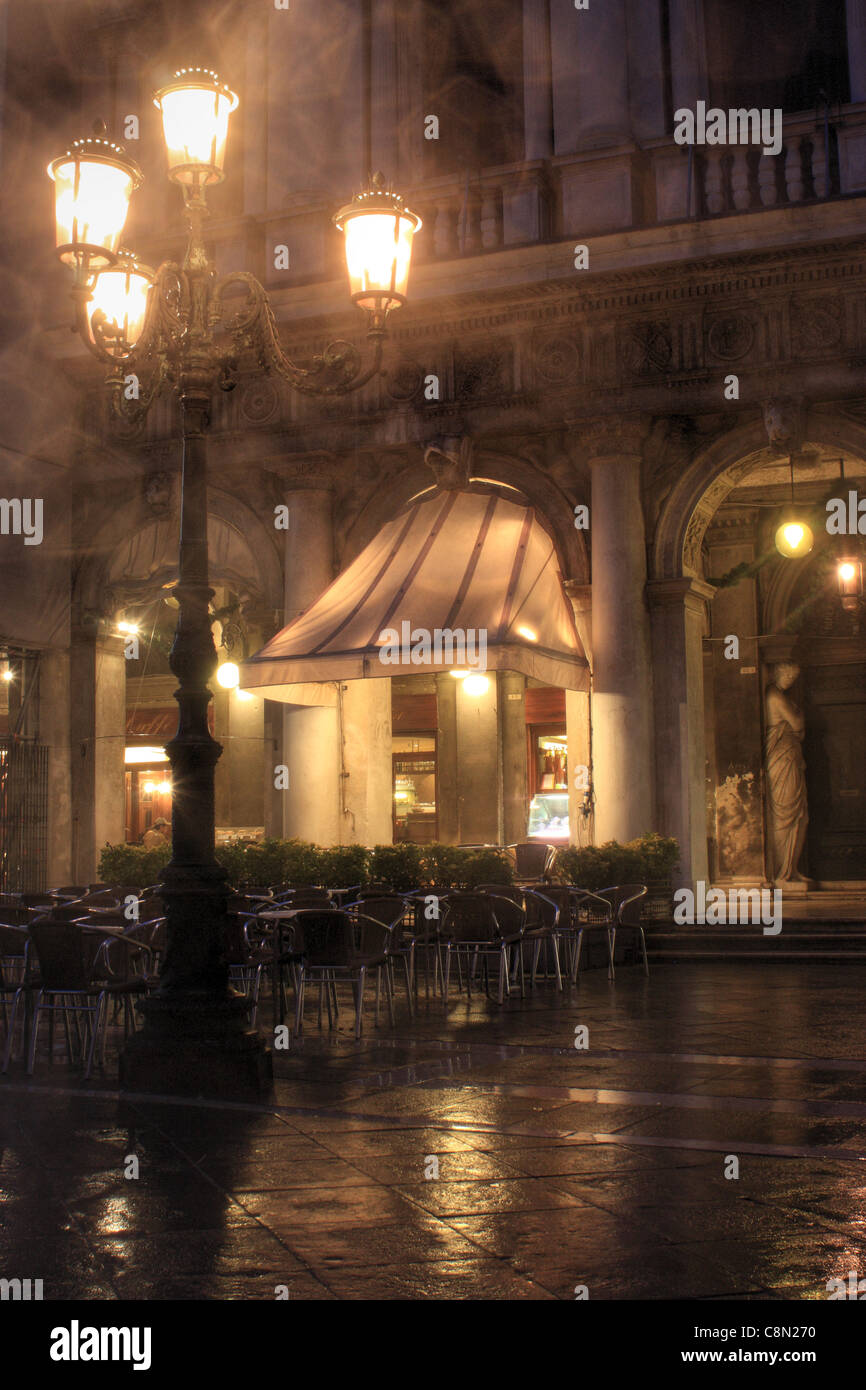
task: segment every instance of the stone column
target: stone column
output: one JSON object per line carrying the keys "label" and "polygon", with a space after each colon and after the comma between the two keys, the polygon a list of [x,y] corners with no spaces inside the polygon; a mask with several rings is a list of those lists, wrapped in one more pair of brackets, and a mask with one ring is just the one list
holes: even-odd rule
{"label": "stone column", "polygon": [[524,156],[526,161],[549,158],[553,151],[553,113],[552,106],[550,18],[547,0],[523,0]]}
{"label": "stone column", "polygon": [[[573,845],[591,843],[594,821],[591,814],[584,815],[587,793],[592,787],[591,712],[591,692],[566,690],[566,726],[568,749],[569,787],[569,821],[570,841]],[[590,669],[590,689],[593,657],[592,636],[592,586],[566,580],[564,587],[573,609],[577,631]],[[587,769],[587,775],[578,777],[578,769]]]}
{"label": "stone column", "polygon": [[48,747],[48,823],[46,869],[48,886],[56,886],[73,883],[71,820],[72,813],[70,739],[70,652],[54,649],[42,653],[39,664],[38,715],[38,741]]}
{"label": "stone column", "polygon": [[103,637],[80,629],[73,636],[70,658],[70,721],[73,851],[72,882],[85,883],[97,880],[100,852],[106,843],[116,844],[125,841],[125,801],[124,764],[126,705],[126,668],[121,637]]}
{"label": "stone column", "polygon": [[708,880],[706,808],[706,754],[704,720],[703,639],[706,623],[706,605],[716,592],[713,586],[693,578],[654,581],[648,585],[652,624],[655,727],[657,823],[652,828],[678,839],[681,853],[676,883],[695,890],[695,882]]}
{"label": "stone column", "polygon": [[591,4],[587,10],[577,11],[572,0],[550,0],[553,106],[555,153],[563,154],[624,143],[631,138],[629,105],[628,46],[624,39],[626,28],[626,0],[610,0],[604,4]]}
{"label": "stone column", "polygon": [[632,132],[638,141],[660,137],[665,134],[664,65],[661,7],[660,0],[627,0],[628,85]]}
{"label": "stone column", "polygon": [[[340,843],[340,746],[337,707],[284,706],[282,724],[282,748],[273,758],[274,766],[285,764],[289,771],[289,789],[273,793],[282,803],[282,835],[287,838],[297,837],[325,845]],[[284,617],[287,624],[312,605],[334,578],[332,496],[329,489],[298,489],[286,494],[290,525],[285,536],[284,585]]]}
{"label": "stone column", "polygon": [[370,77],[371,171],[382,169],[388,179],[399,179],[398,150],[398,97],[397,86],[398,38],[395,0],[371,0]]}
{"label": "stone column", "polygon": [[592,471],[590,534],[592,550],[592,631],[593,653],[592,732],[596,841],[628,841],[653,827],[653,701],[649,624],[646,597],[646,544],[641,492],[641,448],[646,429],[643,423],[602,419],[593,423],[587,434],[588,455]]}
{"label": "stone column", "polygon": [[459,842],[464,844],[501,843],[502,837],[501,795],[502,777],[499,725],[499,691],[496,673],[488,672],[489,687],[485,694],[479,696],[467,694],[462,681],[454,683],[459,687],[456,698]]}
{"label": "stone column", "polygon": [[702,0],[670,0],[670,45],[673,110],[688,108],[693,110],[698,99],[709,99],[705,41],[702,11]]}
{"label": "stone column", "polygon": [[526,676],[515,672],[501,672],[499,676],[501,711],[500,723],[502,746],[502,812],[504,843],[509,844],[525,840],[528,824],[527,746],[526,723]]}
{"label": "stone column", "polygon": [[866,101],[866,0],[847,0],[846,8],[847,30],[847,40],[850,86],[850,99],[852,103]]}
{"label": "stone column", "polygon": [[446,672],[436,675],[437,709],[437,803],[438,837],[441,843],[456,844],[459,840],[457,728],[457,706],[458,682]]}
{"label": "stone column", "polygon": [[341,683],[339,712],[342,758],[340,781],[342,788],[340,843],[373,845],[393,843],[392,801],[393,795],[392,770],[391,681],[387,678],[370,678]]}

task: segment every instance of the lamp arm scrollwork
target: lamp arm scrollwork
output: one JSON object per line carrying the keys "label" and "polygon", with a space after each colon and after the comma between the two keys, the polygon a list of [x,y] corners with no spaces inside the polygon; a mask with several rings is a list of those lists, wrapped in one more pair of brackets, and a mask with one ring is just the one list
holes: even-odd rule
{"label": "lamp arm scrollwork", "polygon": [[[361,354],[355,346],[343,340],[334,341],[312,360],[310,367],[302,369],[283,352],[275,319],[266,291],[256,277],[247,272],[233,272],[221,278],[214,286],[211,303],[211,328],[222,326],[232,339],[238,355],[253,354],[262,370],[275,372],[283,377],[299,392],[317,395],[340,395],[359,389],[380,372],[383,358],[383,330],[376,328],[367,333],[374,343],[373,358],[368,368],[362,369]],[[246,294],[235,303],[224,296],[233,288],[241,288]]]}

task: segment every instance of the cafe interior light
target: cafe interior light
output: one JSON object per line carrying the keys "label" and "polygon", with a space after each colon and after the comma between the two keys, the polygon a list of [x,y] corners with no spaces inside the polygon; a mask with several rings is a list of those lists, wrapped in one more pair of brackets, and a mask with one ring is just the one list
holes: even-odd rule
{"label": "cafe interior light", "polygon": [[389,311],[406,303],[413,238],[422,225],[420,217],[405,207],[402,198],[386,187],[383,175],[377,172],[373,177],[369,188],[355,195],[353,202],[340,209],[334,219],[335,225],[344,233],[346,262],[352,300],[370,314],[373,328],[381,329]]}
{"label": "cafe interior light", "polygon": [[163,747],[145,746],[127,746],[124,753],[124,761],[126,765],[165,763],[169,761]]}
{"label": "cafe interior light", "polygon": [[144,782],[142,790],[147,795],[153,795],[157,788],[157,784],[150,780]]}
{"label": "cafe interior light", "polygon": [[476,674],[468,676],[463,682],[463,689],[466,694],[473,697],[480,697],[487,693],[490,683],[488,677]]}
{"label": "cafe interior light", "polygon": [[538,635],[536,631],[527,625],[523,625],[517,628],[517,633],[526,640],[532,642],[538,641]]}
{"label": "cafe interior light", "polygon": [[465,680],[470,675],[470,671],[462,669],[452,669],[449,673],[454,679]]}
{"label": "cafe interior light", "polygon": [[126,635],[133,635],[139,633],[139,628],[137,624],[123,620],[117,623],[118,631]]}
{"label": "cafe interior light", "polygon": [[167,795],[171,793],[172,785],[170,781],[163,781],[158,784],[157,790],[162,795]]}
{"label": "cafe interior light", "polygon": [[160,110],[167,153],[169,177],[183,186],[196,189],[223,180],[229,117],[238,105],[238,97],[212,70],[195,67],[179,69],[175,74],[174,81],[154,94],[154,103]]}
{"label": "cafe interior light", "polygon": [[140,184],[142,176],[138,167],[122,147],[97,134],[91,137],[74,141],[67,151],[49,164],[48,173],[55,185],[56,250],[59,258],[85,276],[115,263],[132,193]]}

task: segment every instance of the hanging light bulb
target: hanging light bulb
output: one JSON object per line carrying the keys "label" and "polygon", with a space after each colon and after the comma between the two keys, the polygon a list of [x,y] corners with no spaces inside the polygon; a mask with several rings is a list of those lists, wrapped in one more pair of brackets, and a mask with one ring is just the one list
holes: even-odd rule
{"label": "hanging light bulb", "polygon": [[794,505],[794,465],[792,456],[790,460],[791,476],[791,503],[785,510],[777,527],[774,538],[776,549],[784,558],[799,558],[808,554],[813,549],[814,537],[811,527]]}

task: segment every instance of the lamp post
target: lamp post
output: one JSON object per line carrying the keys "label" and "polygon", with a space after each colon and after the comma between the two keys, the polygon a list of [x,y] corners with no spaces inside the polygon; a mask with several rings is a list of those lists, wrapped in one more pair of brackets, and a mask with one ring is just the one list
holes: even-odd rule
{"label": "lamp post", "polygon": [[214,775],[222,747],[209,735],[207,713],[217,658],[211,630],[207,534],[207,430],[213,393],[232,388],[245,361],[284,376],[295,390],[322,395],[343,394],[361,387],[381,370],[388,312],[405,302],[413,235],[421,224],[379,176],[334,219],[344,233],[352,299],[366,311],[373,361],[363,368],[358,350],[344,341],[332,344],[304,370],[283,353],[266,291],[252,275],[239,271],[218,278],[203,239],[207,187],[222,181],[229,122],[239,100],[214,72],[183,68],[154,98],[162,117],[170,179],[182,188],[189,231],[183,265],[168,262],[153,271],[120,246],[129,200],[143,178],[135,162],[100,129],[53,161],[48,170],[56,189],[57,254],[72,270],[76,325],[85,345],[105,366],[113,414],[138,419],[162,390],[173,390],[181,406],[182,454],[179,578],[174,591],[180,610],[169,664],[178,681],[179,729],[165,748],[172,767],[172,856],[161,881],[167,924],[167,947],[158,989],[140,1003],[145,1026],[128,1040],[121,1062],[122,1084],[134,1090],[235,1093],[268,1087],[272,1056],[260,1036],[248,1027],[245,1000],[230,988],[226,950],[228,920],[226,875],[215,858]]}

